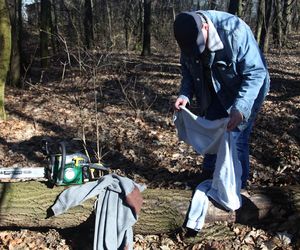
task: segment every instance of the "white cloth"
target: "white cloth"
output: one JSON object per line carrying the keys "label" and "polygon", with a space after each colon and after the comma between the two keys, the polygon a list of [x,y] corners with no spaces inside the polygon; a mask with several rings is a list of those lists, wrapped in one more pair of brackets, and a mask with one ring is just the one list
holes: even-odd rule
{"label": "white cloth", "polygon": [[181,107],[182,110],[176,113],[174,121],[178,132],[179,139],[183,140],[187,143],[193,146],[198,153],[217,153],[217,157],[215,165],[215,169],[212,180],[207,180],[199,184],[197,187],[193,197],[188,215],[187,226],[188,227],[198,231],[203,227],[209,203],[209,197],[228,210],[233,211],[241,207],[241,194],[240,196],[242,168],[238,159],[235,140],[232,133],[226,131],[226,127],[228,122],[228,118],[225,118],[213,121],[206,120],[193,114],[189,110],[184,107]]}
{"label": "white cloth", "polygon": [[205,119],[194,114],[185,107],[181,106],[181,111],[175,113],[174,120],[177,130],[179,139],[186,142],[190,145],[195,149],[197,153],[202,154],[214,154],[218,152],[218,149],[228,122],[228,118],[225,118],[212,121]]}

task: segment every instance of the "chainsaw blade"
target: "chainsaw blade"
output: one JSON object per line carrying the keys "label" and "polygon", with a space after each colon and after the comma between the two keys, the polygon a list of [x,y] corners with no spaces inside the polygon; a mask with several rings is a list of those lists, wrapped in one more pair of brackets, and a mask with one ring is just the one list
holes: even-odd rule
{"label": "chainsaw blade", "polygon": [[43,168],[31,168],[16,167],[12,168],[0,168],[0,179],[32,179],[45,178],[45,169]]}

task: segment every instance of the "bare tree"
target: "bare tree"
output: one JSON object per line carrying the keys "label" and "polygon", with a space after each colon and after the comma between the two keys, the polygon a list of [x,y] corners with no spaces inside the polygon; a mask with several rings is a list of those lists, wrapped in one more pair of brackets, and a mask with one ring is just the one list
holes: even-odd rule
{"label": "bare tree", "polygon": [[0,47],[0,119],[5,119],[6,115],[4,105],[4,93],[6,80],[8,71],[9,71],[10,60],[11,50],[11,28],[9,15],[9,11],[7,7],[7,4],[5,0],[0,0],[0,42],[1,40]]}
{"label": "bare tree", "polygon": [[85,44],[88,49],[90,48],[94,39],[93,26],[93,15],[92,4],[91,0],[85,0],[84,5],[84,22],[85,40]]}
{"label": "bare tree", "polygon": [[12,86],[19,87],[21,87],[21,79],[20,81],[21,75],[21,53],[22,25],[22,0],[10,0],[9,3],[9,9],[12,37],[11,51],[10,68],[8,78],[8,84]]}
{"label": "bare tree", "polygon": [[261,35],[263,31],[263,29],[265,25],[265,7],[266,3],[265,0],[260,0],[259,3],[257,14],[257,18],[256,35],[256,39],[259,45],[261,42]]}
{"label": "bare tree", "polygon": [[273,34],[273,38],[274,44],[276,47],[281,49],[283,44],[283,17],[282,8],[282,4],[281,0],[274,0],[274,7],[275,13],[274,11],[275,16],[274,17]]}
{"label": "bare tree", "polygon": [[112,17],[111,12],[110,1],[106,0],[104,0],[105,4],[106,15],[107,19],[107,24],[108,32],[107,30],[109,42],[111,44],[113,44],[112,31]]}
{"label": "bare tree", "polygon": [[215,10],[217,7],[217,0],[210,0],[210,4],[209,8],[212,10]]}
{"label": "bare tree", "polygon": [[257,14],[256,38],[260,47],[263,52],[268,52],[269,48],[270,34],[272,29],[272,25],[274,18],[274,5],[273,0],[260,0],[259,3]]}
{"label": "bare tree", "polygon": [[42,68],[46,68],[48,67],[49,49],[48,51],[49,43],[49,36],[51,33],[51,4],[50,0],[41,0],[41,10],[40,15],[41,19],[40,28],[40,50],[41,66]]}
{"label": "bare tree", "polygon": [[53,12],[53,19],[52,17],[53,22],[51,26],[51,29],[52,39],[51,39],[53,51],[55,54],[56,52],[59,47],[59,42],[58,38],[57,38],[59,34],[58,33],[58,17],[57,6],[58,4],[57,0],[52,0]]}
{"label": "bare tree", "polygon": [[240,17],[242,17],[243,9],[243,0],[230,0],[228,10],[229,13],[236,15]]}
{"label": "bare tree", "polygon": [[292,16],[294,30],[298,32],[300,29],[300,2],[299,0],[295,0],[295,5],[293,9],[292,7],[292,15],[293,17]]}
{"label": "bare tree", "polygon": [[287,38],[291,31],[291,27],[292,11],[292,7],[294,6],[295,0],[284,0],[283,11],[283,43],[285,46],[287,42]]}
{"label": "bare tree", "polygon": [[142,56],[147,56],[151,54],[151,15],[151,0],[144,0],[144,20],[143,41],[143,45]]}

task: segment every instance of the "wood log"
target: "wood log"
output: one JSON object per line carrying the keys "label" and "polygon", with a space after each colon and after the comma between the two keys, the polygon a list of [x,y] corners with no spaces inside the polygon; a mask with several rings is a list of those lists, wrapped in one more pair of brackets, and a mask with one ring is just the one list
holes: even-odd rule
{"label": "wood log", "polygon": [[[57,197],[66,187],[60,187],[48,188],[45,183],[30,181],[31,182],[1,183],[0,186],[1,193],[0,200],[0,228],[7,228],[15,227],[20,228],[38,228],[42,227],[53,228],[72,228],[84,224],[93,213],[94,199],[85,202],[81,205],[71,209],[63,215],[52,217],[46,219],[47,211],[54,203]],[[258,189],[251,191],[251,195],[242,197],[244,199],[242,208],[235,212],[227,212],[210,203],[208,213],[206,217],[206,222],[225,221],[251,224],[270,219],[274,221],[286,220],[288,217],[293,216],[299,220],[300,210],[300,186],[292,186],[294,187],[268,188]],[[145,234],[170,233],[179,228],[183,223],[192,195],[192,190],[177,190],[147,189],[143,192],[144,204],[139,219],[134,228],[136,233]]]}

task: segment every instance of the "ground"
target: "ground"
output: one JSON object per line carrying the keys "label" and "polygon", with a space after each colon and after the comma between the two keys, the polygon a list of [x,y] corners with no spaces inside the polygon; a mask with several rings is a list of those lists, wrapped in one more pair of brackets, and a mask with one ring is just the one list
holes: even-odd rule
{"label": "ground", "polygon": [[[7,121],[0,121],[0,166],[5,167],[23,166],[30,167],[42,167],[48,163],[42,152],[42,140],[47,139],[53,142],[64,140],[68,142],[68,150],[73,151],[85,145],[93,160],[99,159],[115,173],[128,176],[138,182],[145,183],[150,188],[170,188],[189,189],[201,171],[202,157],[197,155],[190,147],[178,141],[172,120],[173,112],[172,104],[178,92],[180,77],[180,70],[178,62],[178,55],[166,55],[156,54],[146,58],[141,57],[136,54],[120,53],[111,53],[101,54],[94,52],[87,55],[79,68],[77,60],[70,61],[62,57],[52,59],[51,68],[42,72],[33,67],[26,73],[26,82],[23,89],[6,88],[6,108],[8,116]],[[294,185],[300,185],[300,138],[299,134],[300,122],[300,35],[295,35],[288,49],[273,49],[266,55],[271,77],[271,89],[255,123],[251,140],[251,175],[248,185],[249,189],[256,187]],[[298,230],[285,231],[278,225],[268,229],[244,225],[220,223],[231,233],[229,238],[206,239],[196,244],[183,242],[179,235],[135,235],[135,249],[297,249],[300,245]],[[78,249],[78,242],[68,233],[52,229],[44,231],[34,231],[24,229],[16,231],[0,231],[0,249]],[[207,226],[218,228],[219,223]],[[65,68],[61,65],[66,62],[70,64]]]}

